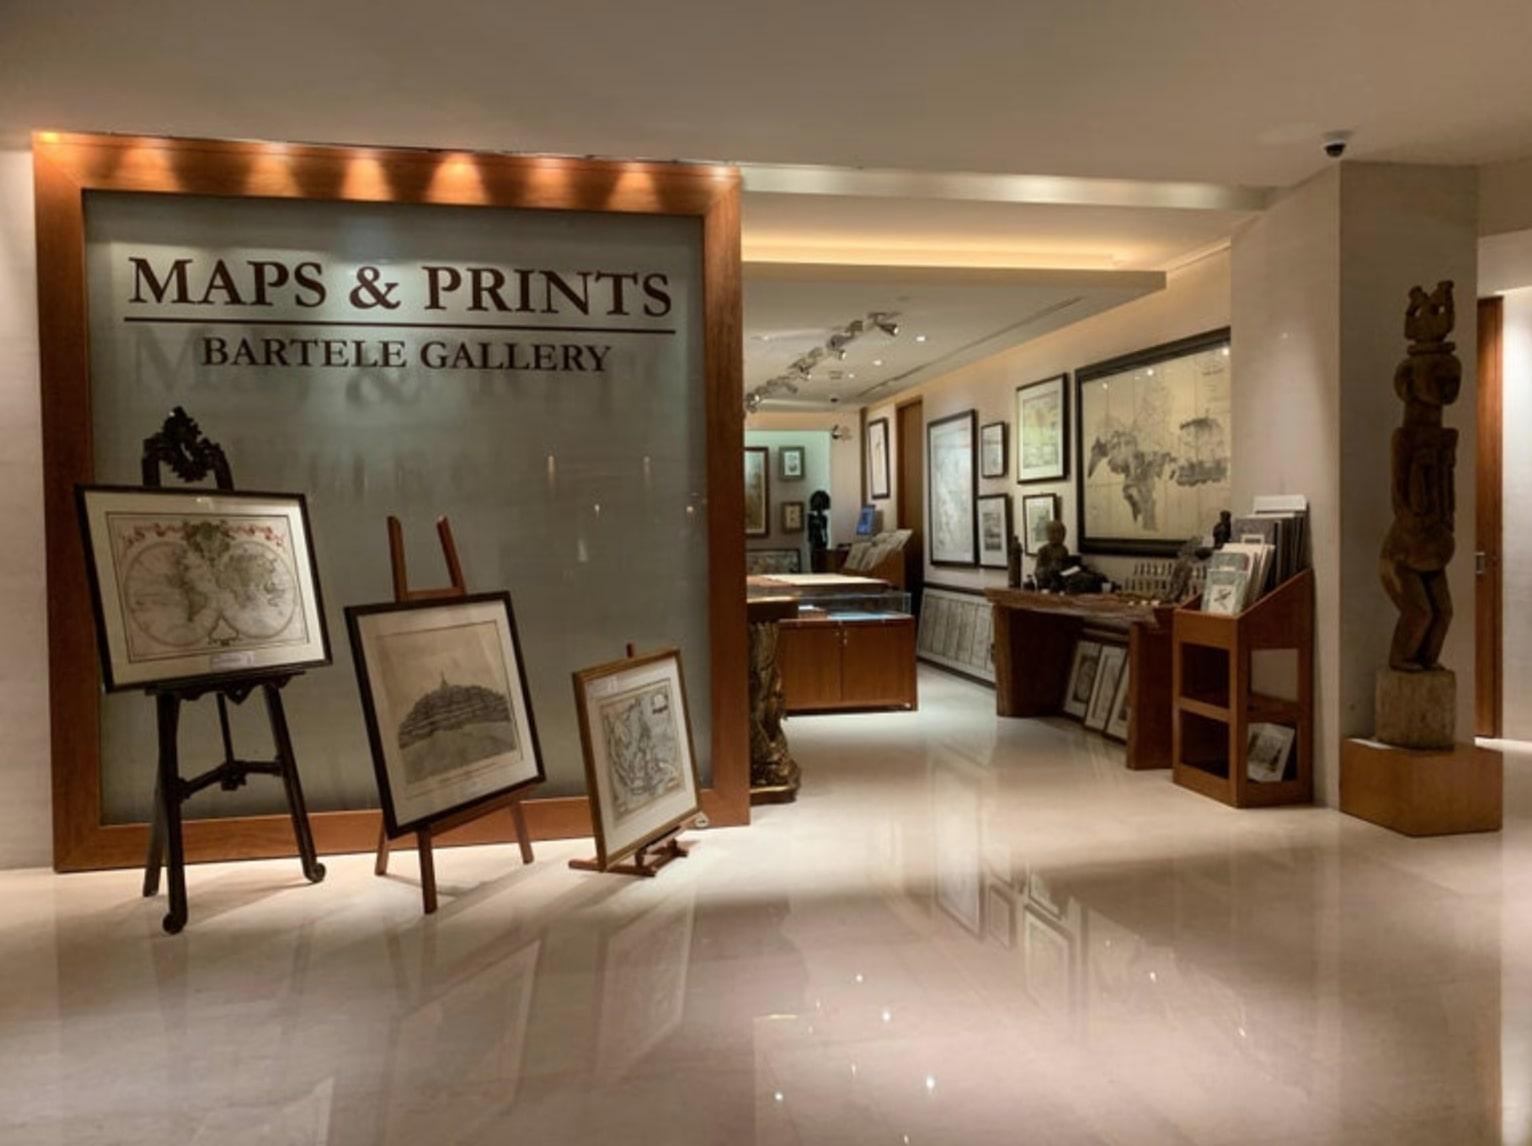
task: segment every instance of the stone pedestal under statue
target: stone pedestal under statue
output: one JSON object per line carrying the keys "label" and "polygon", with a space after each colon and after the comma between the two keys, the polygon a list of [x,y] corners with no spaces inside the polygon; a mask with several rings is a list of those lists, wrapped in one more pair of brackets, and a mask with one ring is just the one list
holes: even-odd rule
{"label": "stone pedestal under statue", "polygon": [[1451,749],[1455,742],[1456,673],[1444,668],[1414,672],[1385,668],[1377,671],[1375,687],[1375,739],[1385,744],[1408,749]]}

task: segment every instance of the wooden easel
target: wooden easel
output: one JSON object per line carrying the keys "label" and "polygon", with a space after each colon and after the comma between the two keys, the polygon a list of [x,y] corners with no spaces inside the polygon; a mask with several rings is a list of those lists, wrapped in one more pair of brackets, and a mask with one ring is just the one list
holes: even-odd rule
{"label": "wooden easel", "polygon": [[[419,857],[424,914],[436,913],[438,903],[433,848],[435,838],[462,825],[503,809],[510,812],[523,863],[532,864],[534,856],[522,806],[522,792],[517,792],[492,797],[390,839],[386,821],[381,825],[374,872],[379,877],[387,875],[390,851],[396,841],[414,835]],[[395,602],[401,603],[425,600],[449,600],[467,596],[468,592],[448,517],[437,519],[437,531],[450,581],[447,587],[414,590],[409,587],[402,527],[398,517],[390,516],[387,522]]]}
{"label": "wooden easel", "polygon": [[[181,805],[198,792],[216,783],[225,791],[238,790],[253,773],[282,778],[304,877],[314,884],[325,879],[325,867],[317,859],[280,691],[302,671],[285,670],[242,677],[234,682],[208,680],[145,688],[156,701],[158,745],[157,779],[143,886],[145,898],[158,894],[162,866],[168,869],[170,909],[161,923],[167,933],[179,934],[188,920]],[[160,487],[162,463],[185,482],[204,481],[211,474],[219,491],[234,492],[231,470],[221,446],[204,438],[196,422],[177,406],[158,433],[145,440],[140,469],[145,487]],[[181,705],[212,693],[216,698],[224,758],[222,763],[189,780],[180,777],[178,735]],[[276,755],[270,760],[246,760],[235,756],[227,704],[241,704],[258,688],[262,691]]]}
{"label": "wooden easel", "polygon": [[[688,822],[670,828],[644,843],[627,859],[603,866],[597,857],[570,860],[567,865],[573,870],[613,873],[652,878],[665,866],[674,860],[687,857],[692,845],[679,841],[679,834],[693,826]],[[624,653],[630,660],[637,655],[635,645],[628,642]],[[600,814],[595,806],[594,789],[592,787],[592,817]]]}

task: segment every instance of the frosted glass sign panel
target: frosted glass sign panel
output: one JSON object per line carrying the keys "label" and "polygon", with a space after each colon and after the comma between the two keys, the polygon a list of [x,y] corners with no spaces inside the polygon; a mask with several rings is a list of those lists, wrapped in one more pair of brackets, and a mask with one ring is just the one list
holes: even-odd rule
{"label": "frosted glass sign panel", "polygon": [[[682,648],[704,784],[710,780],[707,493],[700,221],[693,217],[146,195],[88,192],[86,206],[94,471],[99,482],[137,483],[142,442],[180,404],[227,450],[239,489],[306,493],[331,632],[344,632],[343,606],[391,599],[385,518],[394,513],[405,522],[413,584],[446,583],[432,523],[449,514],[472,591],[511,591],[549,780],[538,795],[578,794],[585,786],[570,672],[620,655],[625,644]],[[335,641],[335,665],[300,677],[287,690],[288,715],[311,809],[376,807],[377,795],[349,649]],[[139,694],[108,695],[102,709],[102,810],[107,823],[145,820],[154,784],[154,710]],[[279,792],[262,785],[198,798],[194,816],[279,811]],[[210,704],[183,717],[183,756],[189,768],[219,756]],[[264,752],[264,721],[259,711],[236,713],[244,753]]]}

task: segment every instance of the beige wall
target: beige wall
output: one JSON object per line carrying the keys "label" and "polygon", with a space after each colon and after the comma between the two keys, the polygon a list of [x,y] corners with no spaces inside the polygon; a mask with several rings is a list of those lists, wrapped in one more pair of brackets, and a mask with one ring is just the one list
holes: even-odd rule
{"label": "beige wall", "polygon": [[1517,160],[1487,165],[1479,169],[1478,204],[1478,234],[1486,236],[1532,229],[1532,157]]}
{"label": "beige wall", "polygon": [[[882,504],[887,525],[895,524],[898,485],[896,404],[920,395],[927,422],[972,408],[978,411],[978,424],[1004,420],[1012,428],[1007,432],[1014,447],[1014,398],[1016,386],[1070,372],[1070,468],[1068,478],[1061,482],[1018,485],[1013,478],[979,480],[979,494],[1011,492],[1014,520],[1019,531],[1022,496],[1037,493],[1059,493],[1073,549],[1077,530],[1075,487],[1073,371],[1082,366],[1229,324],[1229,255],[1225,249],[1168,276],[1166,288],[923,384],[867,411],[869,420],[886,416],[890,422],[894,497]],[[1005,570],[933,567],[927,564],[927,578],[940,584],[967,586],[1005,584]],[[1110,575],[1123,576],[1131,566],[1131,559],[1092,556],[1089,562]],[[1240,385],[1237,366],[1234,385]]]}
{"label": "beige wall", "polygon": [[1502,506],[1503,643],[1502,694],[1505,737],[1532,741],[1532,452],[1526,445],[1532,438],[1532,282],[1524,288],[1509,291],[1504,298],[1503,361],[1503,473]]}
{"label": "beige wall", "polygon": [[0,868],[51,863],[51,815],[41,460],[34,235],[30,153],[0,150],[0,441],[0,519],[6,523],[6,539],[0,553],[0,669]]}
{"label": "beige wall", "polygon": [[1235,336],[1234,441],[1236,505],[1261,492],[1302,492],[1311,498],[1314,564],[1318,583],[1316,789],[1322,802],[1338,801],[1338,761],[1341,738],[1372,733],[1373,677],[1385,660],[1396,615],[1378,583],[1378,553],[1392,516],[1389,498],[1389,442],[1402,410],[1391,385],[1394,369],[1406,351],[1402,320],[1410,286],[1453,279],[1458,302],[1456,340],[1463,353],[1463,391],[1445,421],[1459,430],[1457,513],[1460,546],[1448,576],[1458,613],[1443,659],[1458,675],[1459,738],[1471,738],[1473,724],[1472,525],[1474,518],[1474,373],[1477,206],[1476,174],[1470,169],[1349,163],[1329,169],[1288,194],[1234,238],[1232,296]]}

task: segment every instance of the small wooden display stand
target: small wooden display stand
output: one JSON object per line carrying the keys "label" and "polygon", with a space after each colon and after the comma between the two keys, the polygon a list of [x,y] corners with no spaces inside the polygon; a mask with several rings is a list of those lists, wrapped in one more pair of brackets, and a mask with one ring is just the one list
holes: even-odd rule
{"label": "small wooden display stand", "polygon": [[[419,857],[423,912],[428,915],[437,912],[438,902],[433,849],[436,838],[471,821],[502,810],[510,812],[523,863],[532,864],[534,857],[522,805],[522,792],[493,796],[471,806],[446,815],[392,839],[388,835],[386,820],[381,824],[375,866],[376,876],[387,875],[390,852],[396,840],[414,836]],[[395,601],[400,603],[425,600],[450,600],[467,596],[467,589],[449,520],[444,516],[437,520],[437,531],[450,581],[447,587],[428,589],[409,589],[402,525],[396,517],[390,516],[387,522]]]}
{"label": "small wooden display stand", "polygon": [[[612,873],[651,878],[672,861],[688,856],[691,845],[680,841],[679,834],[693,826],[689,821],[666,829],[644,843],[626,859],[602,865],[598,857],[568,860],[568,866],[574,870]],[[591,798],[591,813],[593,818],[599,816],[599,811],[595,806],[595,795],[592,787]],[[637,655],[635,646],[630,643],[626,647],[626,656],[631,659]]]}
{"label": "small wooden display stand", "polygon": [[1170,668],[1172,607],[1106,594],[1069,595],[998,587],[984,590],[994,609],[994,653],[997,716],[1038,717],[1061,714],[1075,643],[1083,637],[1120,642],[1127,638],[1129,681],[1129,729],[1124,762],[1130,771],[1170,767],[1172,759]]}
{"label": "small wooden display stand", "polygon": [[[280,691],[302,671],[284,670],[246,675],[232,681],[216,679],[145,688],[156,701],[158,745],[157,778],[142,892],[145,898],[158,894],[162,866],[168,873],[170,909],[161,922],[165,932],[179,934],[188,920],[181,806],[194,795],[216,783],[226,792],[241,788],[251,774],[272,775],[282,780],[304,877],[313,884],[324,880],[326,870],[317,858]],[[234,492],[231,469],[222,448],[202,435],[196,422],[177,406],[158,433],[145,440],[140,470],[144,487],[159,488],[162,463],[185,482],[205,481],[211,474],[219,491]],[[180,707],[209,694],[215,695],[224,757],[222,763],[188,780],[180,776],[178,744]],[[243,760],[235,755],[227,705],[241,704],[258,688],[262,692],[274,746],[273,760]]]}
{"label": "small wooden display stand", "polygon": [[[1174,748],[1173,779],[1178,784],[1237,808],[1308,803],[1313,800],[1313,673],[1314,575],[1307,569],[1277,587],[1246,610],[1233,616],[1204,613],[1198,599],[1175,611],[1173,631]],[[1254,721],[1294,726],[1296,734],[1284,779],[1271,782],[1252,781],[1247,774],[1248,729]],[[1286,700],[1253,692],[1250,661],[1254,651],[1292,649],[1297,655],[1297,700]]]}

